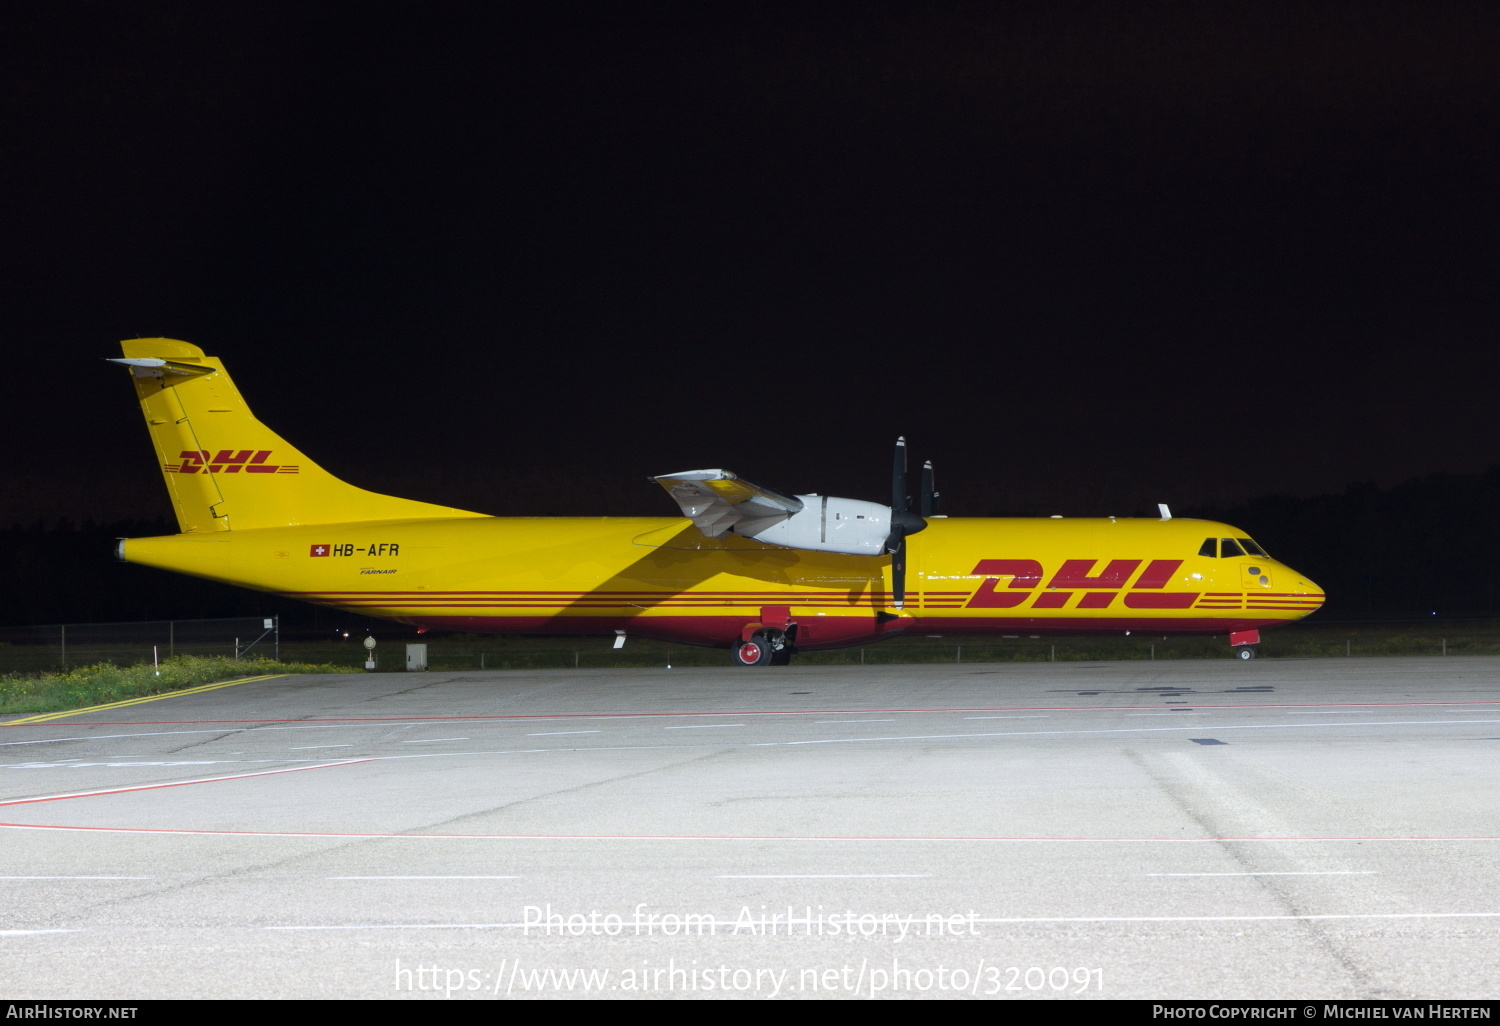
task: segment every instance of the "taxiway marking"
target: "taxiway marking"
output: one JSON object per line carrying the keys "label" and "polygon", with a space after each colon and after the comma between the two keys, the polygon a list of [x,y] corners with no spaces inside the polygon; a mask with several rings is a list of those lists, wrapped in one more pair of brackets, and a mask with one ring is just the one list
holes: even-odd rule
{"label": "taxiway marking", "polygon": [[308,770],[358,764],[372,760],[357,759],[337,762],[259,771],[182,781],[170,781],[151,784],[68,793],[56,795],[6,800],[0,801],[0,807],[55,801],[77,798],[136,792],[205,783],[243,779]]}

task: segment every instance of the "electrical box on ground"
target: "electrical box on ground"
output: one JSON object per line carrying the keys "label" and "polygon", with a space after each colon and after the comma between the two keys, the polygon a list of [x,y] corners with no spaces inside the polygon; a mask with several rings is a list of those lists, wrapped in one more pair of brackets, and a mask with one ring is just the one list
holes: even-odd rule
{"label": "electrical box on ground", "polygon": [[420,644],[406,644],[406,671],[427,671],[427,646],[424,642]]}

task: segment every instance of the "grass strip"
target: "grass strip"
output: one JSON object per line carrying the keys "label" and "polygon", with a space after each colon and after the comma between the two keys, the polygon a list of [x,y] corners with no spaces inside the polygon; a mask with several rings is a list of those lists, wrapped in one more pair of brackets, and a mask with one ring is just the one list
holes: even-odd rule
{"label": "grass strip", "polygon": [[347,673],[356,670],[336,665],[276,661],[268,659],[234,659],[226,656],[202,657],[182,655],[163,661],[158,668],[147,662],[123,667],[104,662],[59,673],[0,677],[0,716],[73,709],[170,692],[245,677],[272,674]]}

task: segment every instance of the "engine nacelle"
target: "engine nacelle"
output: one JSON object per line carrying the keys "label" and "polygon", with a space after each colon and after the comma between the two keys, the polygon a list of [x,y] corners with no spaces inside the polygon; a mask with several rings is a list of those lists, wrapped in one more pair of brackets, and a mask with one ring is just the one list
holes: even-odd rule
{"label": "engine nacelle", "polygon": [[891,532],[891,508],[877,503],[828,496],[798,495],[804,506],[800,512],[784,517],[765,517],[741,520],[730,529],[736,534],[770,544],[799,549],[857,555],[879,556],[885,552],[885,544]]}

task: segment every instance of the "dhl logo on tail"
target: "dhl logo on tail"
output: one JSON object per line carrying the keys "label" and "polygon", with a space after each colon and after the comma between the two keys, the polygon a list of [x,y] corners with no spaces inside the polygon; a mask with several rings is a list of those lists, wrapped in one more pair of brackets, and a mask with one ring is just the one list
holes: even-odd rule
{"label": "dhl logo on tail", "polygon": [[242,470],[248,473],[297,473],[300,467],[295,464],[270,464],[266,462],[273,450],[235,450],[223,449],[216,455],[211,455],[209,450],[183,450],[180,454],[181,463],[164,463],[163,468],[166,473],[192,474],[199,473],[235,473]]}

